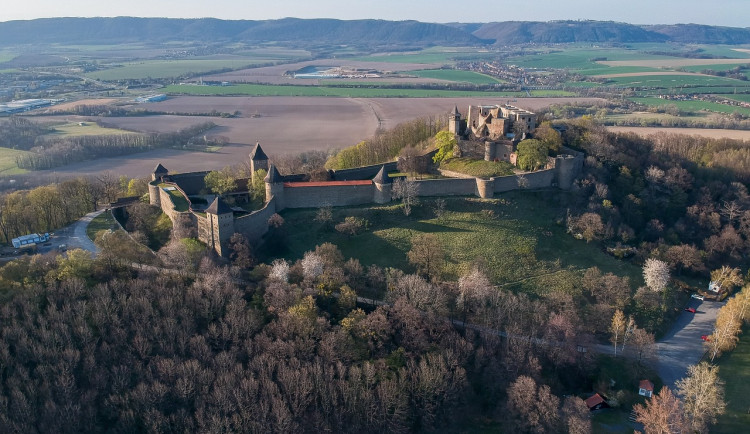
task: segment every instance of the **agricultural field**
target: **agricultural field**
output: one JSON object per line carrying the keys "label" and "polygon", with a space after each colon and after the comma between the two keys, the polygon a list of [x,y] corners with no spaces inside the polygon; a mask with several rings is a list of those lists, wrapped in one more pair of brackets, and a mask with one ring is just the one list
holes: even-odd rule
{"label": "agricultural field", "polygon": [[607,85],[626,87],[673,88],[688,86],[727,86],[750,87],[750,82],[721,77],[693,74],[681,74],[677,73],[673,75],[658,75],[654,76],[644,75],[621,77],[616,77],[608,79]]}
{"label": "agricultural field", "polygon": [[726,105],[712,102],[695,100],[682,101],[676,100],[667,100],[659,98],[632,98],[633,101],[642,104],[650,106],[674,105],[680,110],[692,112],[707,111],[729,114],[737,112],[750,117],[750,109],[746,108]]}
{"label": "agricultural field", "polygon": [[725,399],[727,403],[726,413],[719,417],[717,425],[712,428],[711,432],[724,434],[746,432],[750,422],[750,402],[748,398],[750,394],[750,336],[749,331],[746,327],[737,346],[731,353],[724,356],[719,360],[719,374],[725,383]]}
{"label": "agricultural field", "polygon": [[6,148],[0,148],[0,176],[4,176],[21,174],[29,172],[27,170],[18,168],[16,164],[16,157],[24,154],[29,153],[27,151],[17,150]]}
{"label": "agricultural field", "polygon": [[619,126],[608,126],[607,128],[609,131],[621,133],[634,133],[644,137],[661,132],[672,134],[695,135],[710,138],[725,138],[750,141],[750,131],[746,130],[709,129],[701,128],[676,128],[654,127],[641,127]]}
{"label": "agricultural field", "polygon": [[[558,52],[559,49],[551,49],[549,53],[538,53],[517,57],[509,58],[507,62],[520,66],[530,68],[548,68],[578,70],[592,70],[599,69],[606,70],[610,66],[605,64],[606,62],[598,61],[593,59],[605,59],[608,61],[635,61],[643,59],[650,59],[655,60],[669,58],[673,59],[672,57],[664,56],[656,56],[642,53],[637,51],[615,48],[604,48],[600,49],[580,48],[571,47]],[[643,66],[641,65],[621,65],[624,66]]]}
{"label": "agricultural field", "polygon": [[731,99],[737,101],[750,103],[750,94],[734,94],[732,95],[725,95],[726,98]]}
{"label": "agricultural field", "polygon": [[401,89],[379,88],[307,86],[290,85],[285,86],[254,84],[240,84],[228,86],[169,85],[162,90],[169,94],[198,95],[237,95],[260,96],[303,96],[326,97],[367,98],[385,97],[414,98],[436,97],[441,98],[470,97],[510,97],[525,96],[526,92],[499,92],[465,91],[422,89]]}
{"label": "agricultural field", "polygon": [[374,54],[369,56],[355,57],[351,60],[397,63],[432,64],[452,64],[458,60],[471,60],[484,59],[496,57],[496,54],[486,49],[446,47],[434,47],[420,51],[409,53],[398,53]]}
{"label": "agricultural field", "polygon": [[[603,271],[628,276],[634,287],[641,284],[640,268],[607,255],[597,246],[575,239],[567,234],[565,228],[554,221],[564,216],[565,209],[555,206],[563,193],[556,191],[502,193],[497,199],[483,200],[475,198],[446,198],[446,213],[440,218],[434,212],[435,200],[430,198],[423,198],[410,217],[405,217],[399,205],[334,208],[334,222],[338,223],[348,215],[368,219],[371,228],[363,233],[353,236],[344,235],[314,220],[316,210],[287,210],[281,213],[290,228],[305,226],[309,229],[285,240],[289,248],[285,258],[295,260],[325,241],[338,245],[344,256],[358,258],[363,265],[376,264],[383,267],[395,267],[411,271],[406,254],[411,247],[411,238],[418,234],[431,233],[437,236],[446,254],[445,278],[455,279],[476,265],[475,258],[486,258],[484,265],[493,282],[514,290],[537,293],[552,285],[568,288],[571,293],[575,292],[583,269],[596,266]],[[266,256],[264,262],[273,258]]]}
{"label": "agricultural field", "polygon": [[487,75],[469,71],[446,69],[439,69],[435,70],[420,70],[407,72],[411,75],[419,77],[436,79],[457,82],[462,82],[481,85],[488,84],[495,84],[502,83],[503,81]]}
{"label": "agricultural field", "polygon": [[120,65],[115,65],[110,69],[101,70],[85,74],[86,77],[105,81],[149,78],[172,78],[205,73],[227,68],[232,69],[239,69],[270,62],[275,59],[233,57],[231,58],[176,60],[147,60],[124,63]]}
{"label": "agricultural field", "polygon": [[687,66],[679,69],[691,72],[699,72],[703,70],[728,71],[733,69],[739,66],[746,66],[750,64],[750,59],[747,59],[743,62],[739,62],[735,64],[715,64],[709,65],[691,66]]}
{"label": "agricultural field", "polygon": [[586,69],[576,71],[578,74],[590,76],[603,76],[617,74],[636,74],[648,72],[661,72],[658,68],[641,67],[633,66],[623,66],[619,67],[614,67]]}

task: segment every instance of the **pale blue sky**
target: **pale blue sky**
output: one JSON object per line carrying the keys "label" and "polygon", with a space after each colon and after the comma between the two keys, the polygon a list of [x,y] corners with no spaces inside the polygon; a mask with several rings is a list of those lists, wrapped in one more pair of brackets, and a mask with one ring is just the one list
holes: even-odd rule
{"label": "pale blue sky", "polygon": [[529,21],[544,21],[566,19],[612,20],[640,24],[694,23],[742,27],[750,27],[750,0],[721,0],[713,2],[706,0],[539,0],[521,1],[495,0],[468,1],[454,0],[206,0],[1,0],[0,21],[66,16],[128,16],[189,18],[208,17],[227,19],[273,19],[286,17],[355,19],[370,18],[393,20],[417,20],[427,22],[482,22],[520,20]]}

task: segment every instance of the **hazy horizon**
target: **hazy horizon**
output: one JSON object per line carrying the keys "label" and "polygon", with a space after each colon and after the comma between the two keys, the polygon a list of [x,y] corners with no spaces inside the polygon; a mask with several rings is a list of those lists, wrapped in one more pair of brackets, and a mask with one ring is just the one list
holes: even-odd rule
{"label": "hazy horizon", "polygon": [[746,16],[750,16],[750,2],[745,0],[725,0],[708,8],[705,0],[616,0],[612,1],[590,0],[536,0],[530,8],[520,7],[516,2],[500,1],[471,8],[451,0],[383,0],[365,3],[337,0],[288,0],[268,8],[268,3],[252,0],[242,4],[227,0],[216,0],[209,2],[194,0],[173,1],[133,0],[124,3],[96,2],[85,0],[70,0],[64,3],[57,0],[34,0],[32,4],[16,3],[5,7],[0,22],[59,17],[112,17],[121,16],[144,17],[239,19],[254,20],[277,19],[288,17],[308,18],[411,20],[440,23],[457,22],[469,23],[478,22],[578,20],[616,21],[634,24],[666,24],[689,23],[736,27],[748,27]]}

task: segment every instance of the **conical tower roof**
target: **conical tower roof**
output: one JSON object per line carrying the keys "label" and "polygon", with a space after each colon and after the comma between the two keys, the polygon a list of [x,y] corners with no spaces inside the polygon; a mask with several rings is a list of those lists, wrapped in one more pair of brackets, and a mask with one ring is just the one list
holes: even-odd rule
{"label": "conical tower roof", "polygon": [[392,181],[390,177],[386,174],[385,170],[385,166],[381,166],[381,168],[372,181],[375,183],[380,184],[384,184],[391,183]]}
{"label": "conical tower roof", "polygon": [[258,141],[254,147],[250,154],[250,159],[254,161],[264,160],[268,160],[267,156],[262,149]]}
{"label": "conical tower roof", "polygon": [[160,162],[155,168],[153,173],[156,174],[166,174],[168,173],[168,169],[166,169]]}
{"label": "conical tower roof", "polygon": [[217,215],[229,213],[233,213],[231,207],[223,200],[217,196],[214,200],[205,211],[208,213]]}
{"label": "conical tower roof", "polygon": [[284,181],[283,177],[278,171],[275,166],[276,165],[271,165],[268,171],[267,175],[264,179],[265,182],[270,183],[279,183]]}
{"label": "conical tower roof", "polygon": [[457,105],[454,105],[454,110],[452,114],[454,116],[460,117],[460,114],[458,110]]}

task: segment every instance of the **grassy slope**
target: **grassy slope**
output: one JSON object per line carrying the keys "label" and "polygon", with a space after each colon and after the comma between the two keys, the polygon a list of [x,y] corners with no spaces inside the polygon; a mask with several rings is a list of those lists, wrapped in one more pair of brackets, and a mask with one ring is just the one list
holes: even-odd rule
{"label": "grassy slope", "polygon": [[482,178],[511,175],[513,174],[512,165],[506,162],[496,162],[463,158],[453,158],[441,163],[440,168]]}
{"label": "grassy slope", "polygon": [[410,238],[420,233],[434,233],[439,239],[447,255],[446,278],[455,278],[469,270],[477,257],[485,258],[493,281],[515,290],[538,292],[554,282],[574,292],[581,275],[581,269],[597,266],[604,271],[629,276],[635,286],[641,283],[640,269],[627,262],[619,261],[603,253],[599,247],[574,239],[565,233],[565,228],[554,223],[564,212],[561,206],[557,206],[560,192],[542,191],[538,192],[513,192],[500,195],[498,199],[483,201],[476,198],[446,198],[448,213],[441,218],[435,218],[433,210],[434,199],[422,198],[422,205],[416,208],[410,217],[405,217],[398,205],[366,207],[334,208],[334,221],[338,223],[351,214],[370,220],[371,230],[353,237],[341,234],[314,221],[316,210],[289,210],[282,213],[288,228],[307,227],[304,232],[296,232],[287,241],[289,248],[287,259],[299,259],[307,251],[324,242],[332,242],[340,248],[344,256],[357,258],[364,264],[411,269],[406,254],[411,247]]}
{"label": "grassy slope", "polygon": [[750,371],[750,335],[746,329],[736,349],[719,361],[720,369],[720,376],[725,382],[725,395],[728,406],[726,414],[720,417],[718,424],[710,431],[714,433],[736,433],[747,432],[750,425],[750,415],[748,411],[750,407]]}
{"label": "grassy slope", "polygon": [[106,211],[101,214],[93,219],[92,220],[86,230],[87,235],[90,239],[94,240],[99,231],[111,230],[115,230],[120,229],[112,215],[111,211]]}

